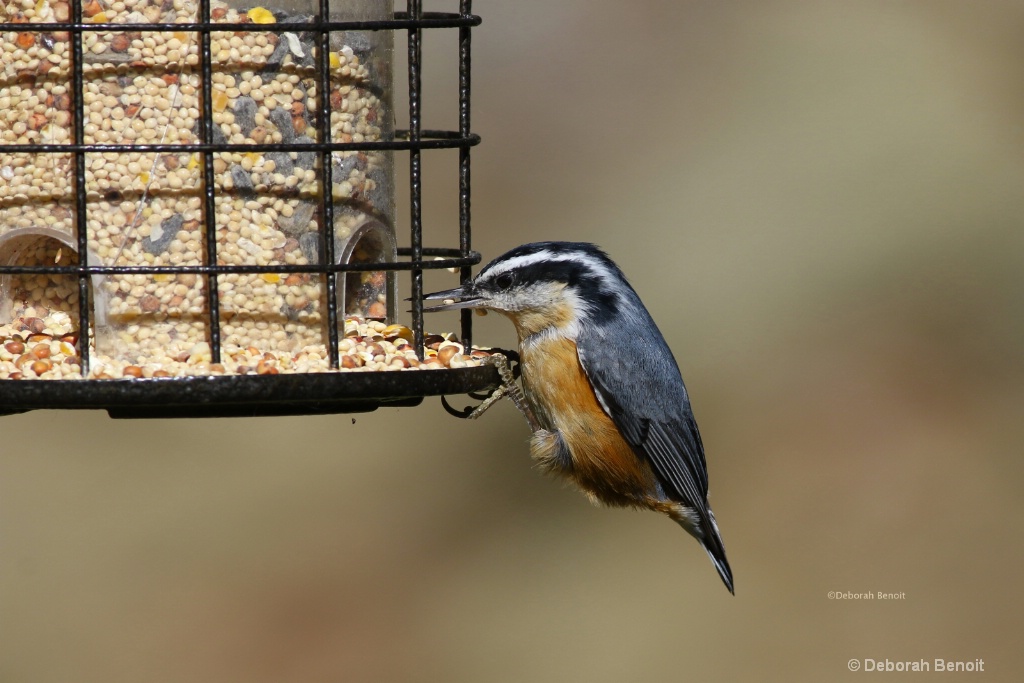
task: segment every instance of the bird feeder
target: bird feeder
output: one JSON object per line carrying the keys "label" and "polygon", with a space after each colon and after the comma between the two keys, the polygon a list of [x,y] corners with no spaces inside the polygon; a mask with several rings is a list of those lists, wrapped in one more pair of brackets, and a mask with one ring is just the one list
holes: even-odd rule
{"label": "bird feeder", "polygon": [[[263,4],[218,0],[41,0],[35,3],[0,0],[0,360],[0,414],[43,408],[104,408],[113,416],[255,415],[358,411],[385,405],[414,405],[427,395],[471,392],[495,383],[495,373],[471,347],[471,318],[463,315],[461,336],[425,334],[422,313],[422,272],[434,268],[460,269],[464,280],[481,257],[470,249],[469,149],[480,141],[469,127],[471,28],[480,23],[466,0],[453,13],[425,12],[418,0],[396,13],[390,0],[284,0]],[[422,36],[424,30],[448,31],[459,44],[459,122],[452,131],[420,129]],[[459,148],[460,218],[457,247],[424,246],[421,154],[444,148]],[[407,35],[409,108],[406,129],[395,129],[393,56],[396,32]],[[395,154],[408,154],[411,196],[407,225],[395,212]],[[397,271],[411,271],[412,320],[405,324],[397,317]]]}

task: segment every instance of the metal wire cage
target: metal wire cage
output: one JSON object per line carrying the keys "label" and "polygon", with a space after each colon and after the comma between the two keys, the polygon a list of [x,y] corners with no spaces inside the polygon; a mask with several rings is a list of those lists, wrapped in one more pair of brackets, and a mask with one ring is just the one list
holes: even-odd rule
{"label": "metal wire cage", "polygon": [[[340,366],[339,279],[351,273],[373,271],[385,272],[392,283],[398,270],[411,273],[411,341],[421,361],[424,355],[423,272],[429,269],[458,269],[464,282],[481,256],[471,248],[470,211],[470,149],[481,141],[470,129],[471,29],[481,22],[472,12],[470,0],[460,0],[458,13],[425,12],[421,0],[407,0],[406,9],[385,20],[339,21],[332,18],[332,2],[322,0],[300,29],[316,45],[313,56],[317,90],[325,95],[316,99],[315,139],[236,144],[218,134],[214,116],[217,104],[212,86],[216,70],[211,38],[214,32],[273,33],[280,39],[297,28],[294,24],[214,21],[210,0],[198,0],[198,22],[136,23],[130,29],[139,32],[192,32],[198,37],[199,113],[197,142],[134,144],[133,153],[191,153],[198,165],[201,230],[205,260],[197,265],[103,265],[90,253],[86,180],[89,155],[124,152],[125,144],[84,143],[88,115],[84,101],[85,36],[91,32],[125,31],[126,26],[86,17],[88,0],[73,0],[63,21],[23,23],[13,29],[36,37],[66,35],[70,54],[69,105],[71,138],[62,143],[0,141],[0,154],[64,155],[70,159],[73,207],[70,213],[77,264],[0,264],[0,277],[50,274],[74,279],[78,298],[76,347],[83,379],[0,379],[0,415],[39,409],[105,408],[112,417],[166,417],[307,414],[369,411],[383,405],[417,405],[425,396],[474,392],[496,383],[496,373],[489,367],[397,372],[190,375],[158,378],[88,379],[92,355],[89,341],[97,313],[95,278],[138,274],[166,278],[186,275],[205,282],[205,306],[201,316],[208,336],[210,363],[220,364],[224,347],[221,331],[224,308],[217,281],[236,275],[319,277],[324,286],[323,326],[329,370]],[[310,153],[316,156],[318,259],[308,264],[241,265],[219,262],[215,213],[221,190],[215,177],[215,161],[219,153]],[[406,32],[408,39],[408,128],[379,140],[332,140],[330,103],[333,33],[354,32]],[[381,151],[408,154],[410,196],[407,241],[396,249],[397,260],[339,262],[336,253],[333,153]],[[438,29],[458,33],[458,130],[425,130],[421,127],[423,31]],[[459,149],[458,247],[427,247],[423,238],[423,154],[442,149]],[[460,340],[468,350],[472,342],[471,315],[463,311]],[[13,28],[0,24],[0,32]]]}

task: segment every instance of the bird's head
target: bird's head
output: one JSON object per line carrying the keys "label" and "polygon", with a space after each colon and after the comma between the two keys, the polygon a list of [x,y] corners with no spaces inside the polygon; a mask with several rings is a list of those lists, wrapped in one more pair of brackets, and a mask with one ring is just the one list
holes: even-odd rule
{"label": "bird's head", "polygon": [[597,246],[588,243],[542,242],[520,246],[491,261],[472,280],[457,288],[425,295],[425,300],[444,300],[443,304],[424,309],[428,311],[443,311],[464,309],[488,309],[504,314],[513,320],[522,337],[550,328],[558,329],[574,337],[579,325],[616,314],[624,296],[632,295],[632,290],[619,269]]}

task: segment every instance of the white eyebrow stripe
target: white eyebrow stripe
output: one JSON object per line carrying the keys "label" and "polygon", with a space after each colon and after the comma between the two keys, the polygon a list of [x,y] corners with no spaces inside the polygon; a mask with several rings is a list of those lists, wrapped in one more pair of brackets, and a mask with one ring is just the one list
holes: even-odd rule
{"label": "white eyebrow stripe", "polygon": [[599,276],[609,280],[617,279],[615,274],[603,263],[589,254],[582,252],[572,252],[557,254],[545,249],[540,251],[515,257],[503,262],[495,264],[491,269],[483,271],[480,275],[488,278],[513,270],[542,262],[576,262],[584,264]]}
{"label": "white eyebrow stripe", "polygon": [[555,255],[546,249],[536,252],[515,257],[505,261],[494,264],[493,268],[483,271],[480,275],[489,275],[503,273],[513,269],[530,265],[539,262],[556,260]]}

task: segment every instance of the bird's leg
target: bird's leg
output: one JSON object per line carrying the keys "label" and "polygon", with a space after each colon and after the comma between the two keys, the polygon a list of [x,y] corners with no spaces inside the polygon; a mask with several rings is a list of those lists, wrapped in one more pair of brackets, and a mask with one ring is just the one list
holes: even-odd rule
{"label": "bird's leg", "polygon": [[501,398],[507,396],[526,419],[532,432],[536,432],[542,429],[533,410],[520,387],[516,382],[507,359],[503,354],[495,353],[482,360],[484,364],[494,365],[498,372],[502,382],[498,389],[469,415],[469,419],[476,419]]}
{"label": "bird's leg", "polygon": [[493,405],[508,394],[504,385],[500,385],[486,398],[466,417],[469,419],[477,419]]}

